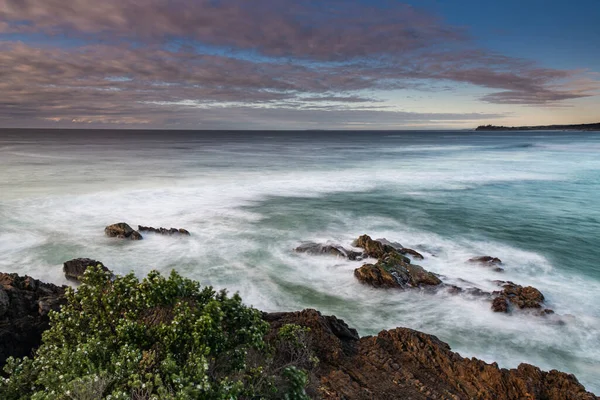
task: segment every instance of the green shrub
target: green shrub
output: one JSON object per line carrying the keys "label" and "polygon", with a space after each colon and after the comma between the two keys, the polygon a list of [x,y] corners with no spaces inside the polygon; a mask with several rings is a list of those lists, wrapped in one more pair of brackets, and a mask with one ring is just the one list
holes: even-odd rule
{"label": "green shrub", "polygon": [[[216,292],[210,287],[200,288],[198,283],[182,277],[174,272],[167,278],[154,271],[140,281],[132,274],[115,278],[98,268],[90,268],[83,277],[83,283],[77,290],[67,289],[67,303],[59,313],[51,313],[51,328],[43,334],[43,343],[33,358],[10,359],[4,369],[9,376],[0,383],[0,398],[5,400],[20,399],[79,399],[203,399],[272,398],[306,399],[307,373],[292,361],[281,368],[277,364],[277,351],[263,340],[270,326],[261,319],[260,312],[243,304],[239,295],[228,296],[225,291]],[[303,329],[293,328],[294,332],[284,332],[290,339],[298,338]],[[297,343],[291,343],[292,348],[297,348]]]}

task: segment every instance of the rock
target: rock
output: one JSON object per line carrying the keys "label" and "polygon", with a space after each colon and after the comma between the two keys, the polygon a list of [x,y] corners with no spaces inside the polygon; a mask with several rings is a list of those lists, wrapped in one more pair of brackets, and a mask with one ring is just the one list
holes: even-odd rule
{"label": "rock", "polygon": [[[537,289],[530,286],[524,287],[509,281],[495,281],[500,286],[502,286],[503,290],[494,292],[495,297],[492,304],[492,309],[496,312],[509,312],[511,309],[511,305],[520,309],[538,309],[544,313],[543,310],[544,295]],[[550,309],[547,313],[554,313]]]}
{"label": "rock", "polygon": [[380,266],[371,264],[366,264],[361,267],[354,270],[354,275],[359,281],[377,288],[403,288],[393,275]]}
{"label": "rock", "polygon": [[359,252],[348,250],[338,245],[319,244],[317,243],[309,242],[301,245],[293,250],[299,253],[305,253],[313,255],[331,255],[346,258],[350,260],[358,260],[362,259],[363,254]]}
{"label": "rock", "polygon": [[1,288],[0,286],[0,318],[4,316],[7,312],[9,308],[10,301],[8,295],[2,286]]}
{"label": "rock", "polygon": [[0,273],[0,370],[9,356],[17,357],[30,356],[33,350],[40,345],[42,332],[49,328],[49,321],[48,314],[50,310],[58,311],[61,305],[65,303],[64,293],[66,287],[61,287],[39,281],[27,276],[22,277],[15,274]]}
{"label": "rock", "polygon": [[110,237],[115,237],[124,239],[126,238],[132,240],[139,240],[143,239],[142,235],[138,232],[134,230],[127,224],[123,222],[110,225],[105,228],[105,234]]}
{"label": "rock", "polygon": [[173,235],[179,235],[190,236],[190,232],[185,229],[179,228],[181,229],[173,228],[168,229],[161,227],[159,228],[149,227],[138,225],[138,230],[143,232],[146,231],[157,233],[159,234],[172,236]]}
{"label": "rock", "polygon": [[497,265],[502,264],[502,262],[499,258],[495,257],[487,256],[481,256],[479,257],[475,257],[468,260],[468,262],[472,263],[476,263],[488,266]]}
{"label": "rock", "polygon": [[398,250],[401,254],[406,255],[411,255],[416,258],[422,260],[424,259],[424,256],[415,250],[408,248],[403,248],[399,250]]}
{"label": "rock", "polygon": [[[450,346],[434,336],[405,328],[399,328],[381,331],[377,336],[360,337],[339,318],[322,316],[317,310],[305,310],[299,312],[264,314],[264,319],[270,324],[272,337],[284,324],[296,324],[310,328],[310,346],[319,359],[319,366],[308,372],[313,376],[306,391],[310,397],[328,400],[406,399],[423,400],[429,399],[534,400],[593,400],[598,398],[584,388],[573,375],[555,371],[545,372],[532,365],[522,364],[516,369],[500,369],[496,363],[489,364],[474,358],[463,358],[457,353],[452,352]],[[342,332],[334,326],[343,326]]]}
{"label": "rock", "polygon": [[363,283],[369,284],[375,287],[391,288],[392,287],[401,288],[427,286],[433,286],[441,284],[441,280],[432,273],[427,271],[420,266],[412,264],[406,263],[405,258],[396,252],[392,252],[384,255],[375,265],[371,264],[366,264],[354,271],[355,277]]}
{"label": "rock", "polygon": [[70,280],[79,281],[89,266],[100,266],[105,272],[110,270],[106,267],[99,261],[87,258],[78,258],[72,260],[66,261],[63,265],[63,271],[66,278]]}
{"label": "rock", "polygon": [[492,302],[492,310],[495,312],[508,312],[509,307],[507,299],[503,296],[500,296],[495,298]]}
{"label": "rock", "polygon": [[[370,257],[378,259],[384,255],[390,252],[397,252],[396,248],[392,244],[385,244],[379,241],[372,240],[368,235],[362,235],[357,239],[353,242],[353,246],[365,249],[365,254]],[[389,243],[391,242],[385,241]]]}
{"label": "rock", "polygon": [[386,246],[389,246],[395,249],[396,250],[401,250],[405,247],[403,245],[398,242],[392,242],[384,238],[379,238],[374,240]]}

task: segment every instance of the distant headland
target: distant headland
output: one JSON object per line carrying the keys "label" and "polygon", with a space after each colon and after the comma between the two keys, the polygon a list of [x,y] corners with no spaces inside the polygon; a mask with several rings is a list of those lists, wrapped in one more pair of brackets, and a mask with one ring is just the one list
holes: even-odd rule
{"label": "distant headland", "polygon": [[518,131],[541,130],[569,130],[592,131],[600,131],[600,122],[597,123],[585,124],[555,125],[526,126],[512,127],[489,125],[484,125],[476,127],[476,131]]}

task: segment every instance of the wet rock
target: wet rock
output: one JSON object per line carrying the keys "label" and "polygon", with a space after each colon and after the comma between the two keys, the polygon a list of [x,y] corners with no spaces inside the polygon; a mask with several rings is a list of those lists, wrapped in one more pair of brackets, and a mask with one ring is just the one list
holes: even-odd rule
{"label": "wet rock", "polygon": [[411,264],[405,262],[405,257],[395,252],[391,252],[384,255],[375,265],[371,264],[366,264],[355,270],[355,277],[360,281],[375,287],[392,288],[392,287],[399,288],[427,286],[433,286],[441,284],[441,280],[434,274],[417,265]]}
{"label": "wet rock", "polygon": [[141,232],[151,232],[170,236],[177,235],[190,236],[190,233],[186,229],[180,228],[179,229],[175,228],[171,228],[169,229],[161,227],[159,228],[150,227],[138,225],[138,230]]}
{"label": "wet rock", "polygon": [[495,298],[492,302],[492,310],[495,312],[504,312],[504,313],[508,312],[509,308],[508,302],[506,298],[507,297],[501,296]]}
{"label": "wet rock", "polygon": [[129,225],[123,222],[110,225],[105,228],[105,234],[110,237],[115,237],[125,239],[135,240],[139,240],[143,239],[142,235],[137,231],[133,230]]}
{"label": "wet rock", "polygon": [[104,266],[102,262],[87,258],[78,258],[72,260],[66,261],[63,265],[63,271],[67,279],[75,281],[79,281],[84,274],[88,267],[93,266],[100,266],[105,272],[110,270]]}
{"label": "wet rock", "polygon": [[20,276],[16,274],[0,273],[0,369],[9,356],[20,357],[31,355],[32,351],[40,345],[42,332],[49,328],[49,321],[48,314],[50,310],[58,311],[61,305],[65,303],[64,293],[66,287],[59,287],[55,285],[42,282],[27,276]]}
{"label": "wet rock", "polygon": [[[392,244],[385,244],[379,241],[373,240],[367,235],[362,235],[357,239],[353,242],[353,246],[363,248],[367,256],[378,259],[386,254],[390,252],[397,252],[396,248]],[[389,243],[391,242],[385,241]]]}
{"label": "wet rock", "polygon": [[384,238],[379,238],[374,240],[386,246],[389,246],[395,249],[396,250],[401,250],[405,247],[403,245],[398,242],[392,242]]}
{"label": "wet rock", "polygon": [[490,266],[491,265],[498,265],[502,264],[502,262],[499,258],[490,256],[482,256],[478,257],[475,257],[468,260],[468,262],[482,264]]}
{"label": "wet rock", "polygon": [[346,258],[350,260],[359,260],[363,258],[363,253],[358,252],[346,249],[341,246],[337,245],[321,244],[311,242],[309,243],[304,243],[293,250],[299,253],[304,253],[314,255],[331,255],[339,257]]}
{"label": "wet rock", "polygon": [[[500,286],[502,286],[503,290],[494,292],[495,297],[492,304],[492,309],[496,312],[510,312],[511,308],[526,309],[538,309],[543,312],[544,306],[544,296],[539,290],[533,287],[529,286],[524,287],[509,281],[495,281]],[[550,309],[548,313],[554,313]]]}
{"label": "wet rock", "polygon": [[399,250],[398,250],[401,254],[406,255],[410,255],[416,258],[417,259],[423,260],[424,258],[424,256],[415,250],[408,248],[403,248]]}
{"label": "wet rock", "polygon": [[[452,352],[450,346],[434,336],[405,328],[399,328],[381,331],[377,336],[368,336],[357,339],[355,332],[342,321],[334,317],[325,317],[315,310],[306,310],[299,312],[265,314],[264,319],[271,325],[272,336],[285,324],[296,324],[310,328],[310,346],[319,359],[318,367],[309,372],[312,377],[307,390],[310,397],[329,400],[404,399],[424,400],[428,399],[535,400],[593,400],[598,398],[586,391],[573,375],[555,371],[545,372],[532,365],[522,364],[516,369],[500,369],[496,363],[489,364],[474,358],[463,358],[457,353]],[[335,328],[336,324],[345,328],[350,334],[340,334],[340,330]]]}

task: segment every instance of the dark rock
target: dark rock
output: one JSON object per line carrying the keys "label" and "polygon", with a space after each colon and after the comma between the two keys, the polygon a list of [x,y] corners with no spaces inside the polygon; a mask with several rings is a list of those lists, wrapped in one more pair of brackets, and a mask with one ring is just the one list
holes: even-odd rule
{"label": "dark rock", "polygon": [[75,281],[79,281],[84,274],[88,267],[93,266],[100,266],[105,272],[110,270],[106,267],[99,261],[87,258],[76,258],[78,259],[69,260],[63,264],[63,271],[66,278]]}
{"label": "dark rock", "polygon": [[185,229],[181,228],[179,229],[175,228],[171,228],[169,229],[161,227],[159,228],[149,227],[138,225],[138,230],[144,232],[144,231],[156,233],[169,236],[178,235],[190,236],[190,232]]}
{"label": "dark rock", "polygon": [[304,253],[314,255],[331,255],[346,258],[350,260],[358,260],[362,259],[363,254],[359,252],[348,250],[338,245],[334,245],[320,244],[311,242],[309,243],[304,243],[293,250],[299,253]]}
{"label": "dark rock", "polygon": [[49,321],[48,314],[50,310],[58,311],[61,305],[65,303],[64,293],[66,287],[61,287],[39,281],[27,276],[22,277],[15,274],[0,273],[0,368],[4,365],[7,358],[11,356],[17,357],[30,356],[33,350],[40,345],[42,332],[49,328]]}
{"label": "dark rock", "polygon": [[473,263],[481,264],[483,265],[490,266],[502,264],[502,262],[499,258],[495,257],[487,256],[481,256],[479,257],[475,257],[468,260],[468,262]]}
{"label": "dark rock", "polygon": [[396,250],[401,250],[405,247],[403,245],[398,242],[392,242],[384,238],[379,238],[374,240],[386,246],[389,246],[395,249]]}
{"label": "dark rock", "polygon": [[415,250],[408,248],[403,248],[399,250],[398,250],[401,254],[406,255],[411,255],[416,258],[422,260],[424,259],[424,256]]}
{"label": "dark rock", "polygon": [[110,225],[105,228],[105,234],[110,237],[115,237],[125,239],[135,240],[139,240],[143,239],[142,235],[137,231],[133,230],[129,225],[123,222]]}
{"label": "dark rock", "polygon": [[405,328],[398,328],[381,332],[376,336],[366,336],[357,340],[357,336],[340,334],[334,325],[340,325],[353,332],[344,322],[334,317],[325,317],[315,310],[305,310],[300,312],[265,314],[265,320],[271,324],[271,336],[285,324],[296,324],[310,328],[310,344],[313,351],[319,358],[319,366],[310,372],[312,376],[307,392],[311,398],[319,398],[329,400],[405,399],[422,400],[430,399],[533,400],[593,400],[598,398],[586,391],[573,375],[555,371],[545,372],[532,365],[522,364],[516,369],[500,369],[496,363],[489,364],[474,358],[463,358],[457,353],[452,352],[450,346],[434,336]]}

